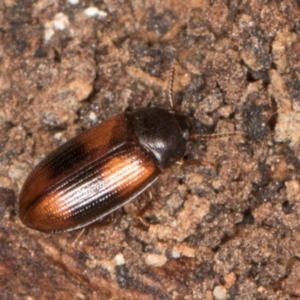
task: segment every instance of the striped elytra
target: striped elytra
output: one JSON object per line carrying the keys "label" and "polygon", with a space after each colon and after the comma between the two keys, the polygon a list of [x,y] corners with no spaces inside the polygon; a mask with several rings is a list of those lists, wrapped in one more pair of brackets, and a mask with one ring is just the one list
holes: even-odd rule
{"label": "striped elytra", "polygon": [[69,231],[84,227],[104,217],[135,198],[152,184],[156,180],[162,169],[169,167],[184,155],[186,144],[190,134],[190,122],[188,117],[175,111],[148,107],[114,116],[77,136],[50,154],[36,166],[25,182],[20,194],[19,203],[19,212],[21,221],[27,226],[43,232],[58,232]]}

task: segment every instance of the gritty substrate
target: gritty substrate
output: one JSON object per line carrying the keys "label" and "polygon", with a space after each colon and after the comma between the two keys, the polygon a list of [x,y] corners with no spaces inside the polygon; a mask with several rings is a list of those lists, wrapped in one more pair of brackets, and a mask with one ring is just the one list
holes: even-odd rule
{"label": "gritty substrate", "polygon": [[[5,1],[0,2],[0,290],[1,299],[222,299],[300,299],[299,169],[300,165],[300,82],[299,78],[300,46],[300,9],[297,1],[221,1],[195,0],[181,1],[62,1]],[[150,105],[167,108],[166,89],[170,70],[173,65],[176,70],[174,89],[176,104],[194,120],[196,134],[236,132],[235,136],[190,142],[183,162],[165,170],[150,191],[118,212],[111,221],[87,229],[82,233],[44,234],[26,228],[18,219],[18,195],[24,181],[37,162],[54,149],[83,130],[121,111]],[[140,212],[150,200],[150,204],[139,219]]]}

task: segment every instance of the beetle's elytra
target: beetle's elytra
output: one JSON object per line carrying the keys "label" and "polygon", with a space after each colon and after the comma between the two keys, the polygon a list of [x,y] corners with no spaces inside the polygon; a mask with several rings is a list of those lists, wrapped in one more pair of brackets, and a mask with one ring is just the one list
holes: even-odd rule
{"label": "beetle's elytra", "polygon": [[136,197],[146,189],[156,180],[162,169],[168,167],[178,160],[183,157],[191,128],[189,118],[185,115],[175,111],[148,107],[115,116],[84,132],[60,147],[39,163],[28,177],[21,191],[19,203],[19,210],[20,218],[24,224],[34,229],[46,232],[58,232],[74,230],[94,222],[122,206]]}

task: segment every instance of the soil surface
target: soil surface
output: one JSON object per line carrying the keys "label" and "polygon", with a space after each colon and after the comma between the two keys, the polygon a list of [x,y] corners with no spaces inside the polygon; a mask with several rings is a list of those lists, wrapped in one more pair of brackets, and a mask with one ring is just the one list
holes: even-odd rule
{"label": "soil surface", "polygon": [[[273,1],[261,0],[185,0],[146,1],[136,0],[65,1],[51,0],[2,0],[0,4],[0,299],[116,299],[121,300],[180,299],[243,299],[300,299],[300,33],[300,6],[296,0]],[[174,95],[176,107],[193,118],[195,134],[220,134],[236,132],[233,136],[189,141],[183,162],[165,170],[149,191],[117,212],[111,219],[80,231],[57,234],[47,234],[29,229],[20,222],[18,215],[18,196],[25,179],[37,163],[49,153],[79,133],[106,119],[127,109],[153,106],[170,109],[166,94],[170,70],[175,67]]]}

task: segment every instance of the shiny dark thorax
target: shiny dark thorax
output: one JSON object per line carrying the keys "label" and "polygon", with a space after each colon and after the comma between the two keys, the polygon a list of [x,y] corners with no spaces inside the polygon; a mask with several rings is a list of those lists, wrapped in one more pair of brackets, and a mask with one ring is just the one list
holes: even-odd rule
{"label": "shiny dark thorax", "polygon": [[175,162],[183,157],[186,147],[186,141],[189,139],[191,127],[191,123],[187,116],[171,110],[167,110],[156,108],[146,107],[134,111],[130,113],[125,113],[141,145],[152,153],[157,160],[160,167],[167,168]]}

